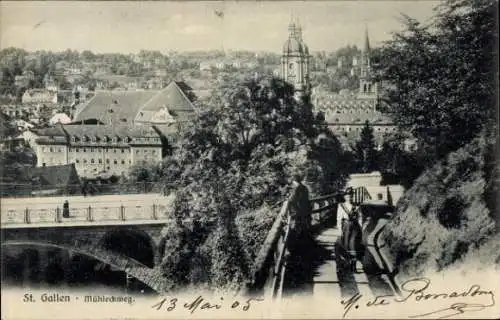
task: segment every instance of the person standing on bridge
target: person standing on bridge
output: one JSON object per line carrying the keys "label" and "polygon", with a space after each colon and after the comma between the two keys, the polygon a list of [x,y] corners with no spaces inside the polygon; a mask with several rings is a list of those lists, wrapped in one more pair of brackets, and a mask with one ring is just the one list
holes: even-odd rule
{"label": "person standing on bridge", "polygon": [[68,200],[65,200],[65,201],[63,205],[63,218],[69,218],[69,204]]}
{"label": "person standing on bridge", "polygon": [[87,193],[87,185],[86,181],[83,181],[81,189],[81,191],[84,197],[86,197]]}

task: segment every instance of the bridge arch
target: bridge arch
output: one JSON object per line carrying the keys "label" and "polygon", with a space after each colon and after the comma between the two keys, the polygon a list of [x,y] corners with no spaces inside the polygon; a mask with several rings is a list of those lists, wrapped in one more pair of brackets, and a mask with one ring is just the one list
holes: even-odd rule
{"label": "bridge arch", "polygon": [[128,228],[118,228],[108,231],[99,241],[98,246],[104,249],[120,254],[124,255],[133,259],[150,268],[155,268],[155,259],[157,251],[155,244],[150,236],[145,232],[136,228],[130,227]]}
{"label": "bridge arch", "polygon": [[[141,277],[136,275],[134,271],[130,272],[130,267],[124,268],[119,262],[121,261],[118,259],[107,259],[103,258],[100,254],[96,254],[89,252],[91,250],[86,250],[81,248],[73,247],[47,242],[27,240],[28,241],[5,241],[1,243],[1,247],[15,246],[38,247],[44,247],[55,248],[70,251],[76,254],[82,255],[102,262],[108,264],[114,268],[125,272],[152,289],[158,292],[158,289],[153,286]],[[151,269],[137,261],[132,258],[129,258],[131,264],[135,265],[135,269],[144,269],[151,270]],[[113,263],[116,261],[118,263]]]}

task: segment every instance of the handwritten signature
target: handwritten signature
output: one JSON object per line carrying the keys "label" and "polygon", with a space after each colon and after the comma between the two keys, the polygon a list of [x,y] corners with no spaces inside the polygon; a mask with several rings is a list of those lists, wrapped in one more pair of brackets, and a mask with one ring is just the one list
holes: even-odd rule
{"label": "handwritten signature", "polygon": [[220,309],[224,306],[234,310],[241,309],[239,310],[248,311],[251,307],[253,302],[257,302],[264,301],[264,299],[256,298],[250,298],[242,302],[238,300],[233,300],[226,304],[224,303],[224,299],[221,297],[219,302],[216,303],[210,302],[204,298],[200,295],[194,300],[183,303],[179,302],[179,299],[174,297],[170,299],[166,297],[162,298],[158,303],[154,304],[151,308],[158,310],[174,311],[179,305],[188,310],[192,314],[198,310],[215,309]]}
{"label": "handwritten signature", "polygon": [[485,290],[476,284],[470,286],[467,290],[459,292],[454,291],[450,292],[430,292],[429,288],[431,281],[427,278],[417,278],[406,281],[400,286],[401,292],[401,296],[389,295],[376,296],[362,304],[361,300],[364,295],[357,293],[348,299],[340,301],[344,308],[343,319],[353,309],[358,309],[363,305],[367,307],[371,307],[386,306],[395,303],[405,303],[409,301],[417,302],[441,300],[449,301],[451,299],[456,300],[462,298],[479,297],[483,296],[489,298],[490,304],[454,302],[447,307],[433,311],[411,316],[408,318],[418,318],[429,317],[442,319],[447,318],[468,312],[475,312],[480,311],[495,305],[495,294],[490,290]]}

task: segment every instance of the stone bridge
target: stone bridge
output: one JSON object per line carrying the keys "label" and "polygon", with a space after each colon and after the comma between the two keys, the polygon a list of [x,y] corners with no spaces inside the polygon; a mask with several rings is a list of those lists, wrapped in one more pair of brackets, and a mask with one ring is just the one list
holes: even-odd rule
{"label": "stone bridge", "polygon": [[97,198],[77,199],[71,202],[69,217],[64,217],[59,201],[39,203],[26,201],[21,205],[13,202],[2,205],[1,219],[2,247],[11,246],[60,248],[72,253],[84,255],[110,265],[113,269],[122,271],[147,285],[157,292],[162,292],[163,285],[159,267],[163,253],[164,243],[161,242],[161,231],[165,224],[170,223],[169,210],[172,199],[169,197],[152,200],[148,198],[142,199],[133,199],[121,197],[119,202],[109,197],[104,199]]}
{"label": "stone bridge", "polygon": [[161,240],[161,231],[164,224],[155,223],[151,224],[144,223],[139,225],[110,225],[70,227],[62,227],[12,228],[2,228],[2,247],[9,246],[41,246],[65,249],[71,252],[87,256],[105,263],[132,276],[158,292],[162,292],[163,284],[159,269],[164,246]]}

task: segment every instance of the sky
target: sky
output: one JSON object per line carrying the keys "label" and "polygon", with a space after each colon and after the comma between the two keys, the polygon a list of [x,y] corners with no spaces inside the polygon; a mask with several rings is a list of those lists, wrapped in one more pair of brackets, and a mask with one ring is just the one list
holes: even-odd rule
{"label": "sky", "polygon": [[[52,1],[0,1],[0,48],[19,47],[30,51],[41,50],[60,51],[70,49],[81,51],[135,53],[141,50],[180,51],[215,50],[219,49],[280,52],[283,44],[288,36],[287,28],[292,15],[298,18],[303,28],[303,39],[312,51],[333,51],[348,44],[362,47],[365,25],[368,29],[371,45],[376,46],[391,38],[391,32],[402,30],[401,12],[421,21],[427,21],[432,17],[437,1],[383,1],[379,0],[357,1],[346,1],[162,1],[146,2]],[[224,12],[220,18],[215,12]]]}

